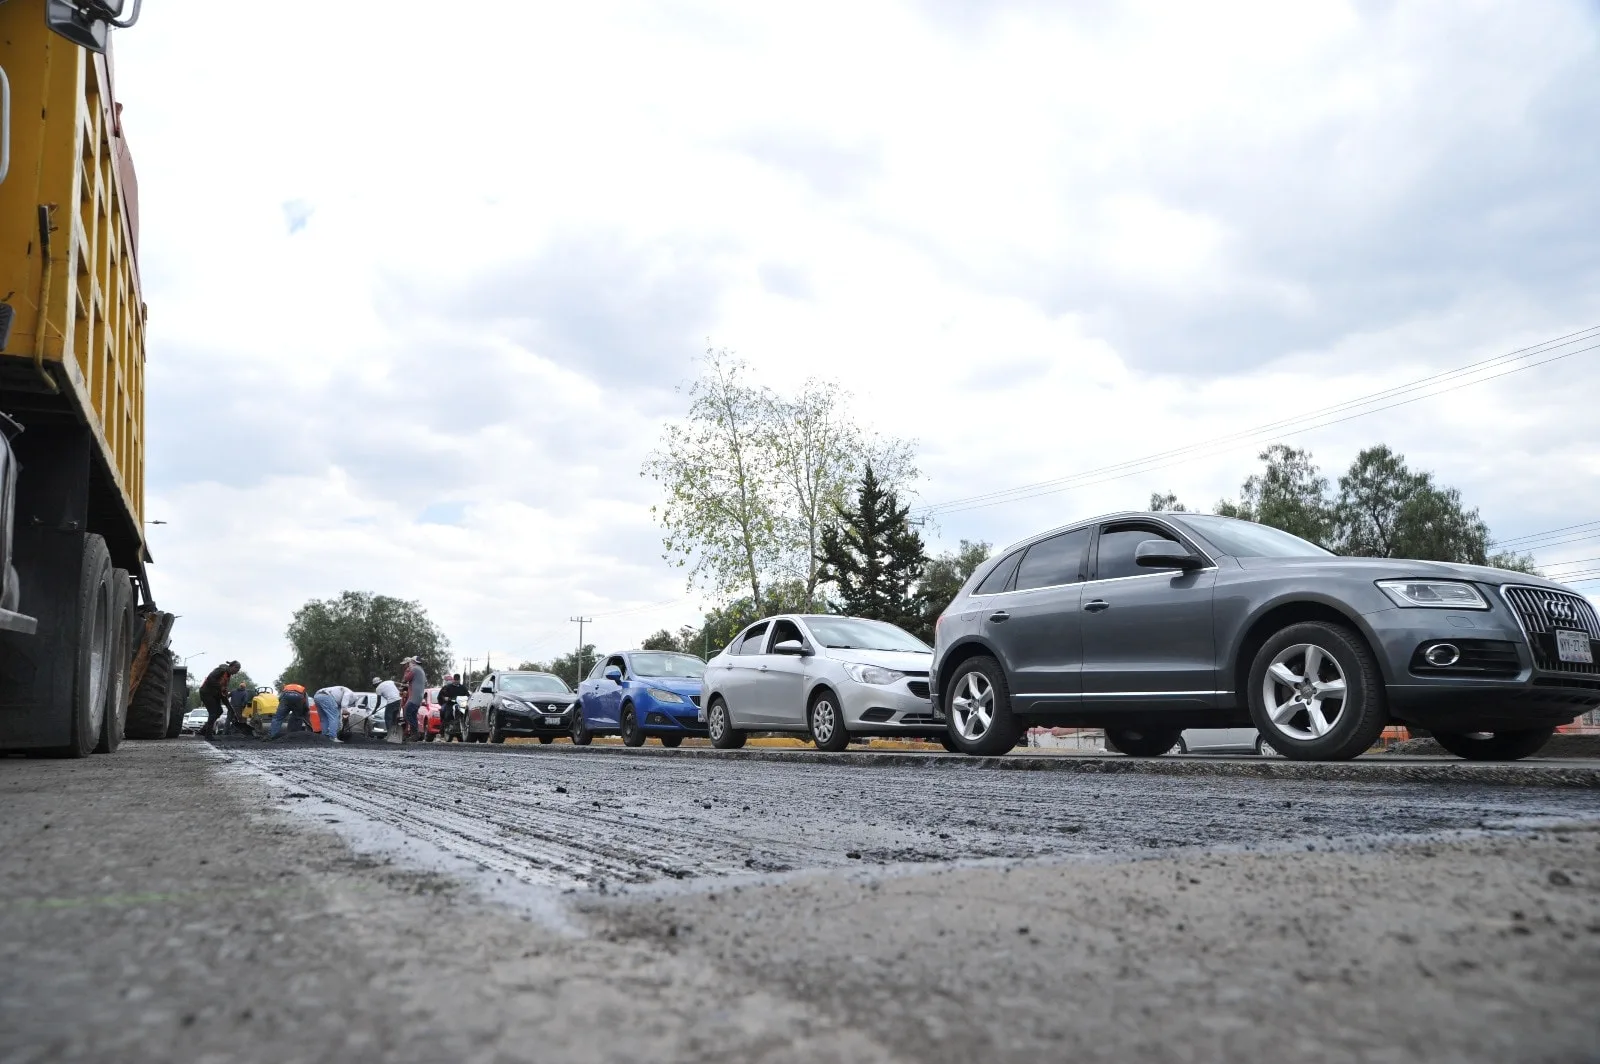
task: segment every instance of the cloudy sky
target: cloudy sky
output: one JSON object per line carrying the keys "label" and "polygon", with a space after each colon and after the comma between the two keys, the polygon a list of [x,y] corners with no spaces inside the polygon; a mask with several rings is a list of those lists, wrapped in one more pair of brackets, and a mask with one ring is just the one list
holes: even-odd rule
{"label": "cloudy sky", "polygon": [[[663,560],[640,462],[685,402],[676,390],[707,343],[739,351],[780,391],[814,375],[840,382],[864,424],[918,442],[924,505],[1060,478],[1272,422],[1302,430],[1333,405],[1600,323],[1600,16],[1592,2],[1057,3],[948,0],[790,4],[481,0],[469,5],[286,0],[267,6],[151,0],[138,27],[117,36],[118,89],[140,176],[143,286],[149,309],[149,514],[158,600],[180,614],[178,653],[240,658],[258,678],[274,677],[290,657],[282,631],[297,605],[351,587],[422,600],[462,656],[545,657],[573,646],[580,613],[603,649],[697,618],[703,602]],[[1363,446],[1383,440],[1460,490],[1504,538],[1600,519],[1600,352],[1583,354],[1288,438],[1336,472]],[[1247,439],[1161,468],[936,517],[934,547],[973,537],[998,543],[1169,490],[1202,507],[1237,489],[1262,442]],[[1593,538],[1548,548],[1542,562],[1600,556]]]}

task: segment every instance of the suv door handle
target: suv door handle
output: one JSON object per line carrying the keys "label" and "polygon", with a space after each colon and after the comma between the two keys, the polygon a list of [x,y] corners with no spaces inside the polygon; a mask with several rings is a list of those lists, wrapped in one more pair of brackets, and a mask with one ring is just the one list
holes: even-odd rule
{"label": "suv door handle", "polygon": [[1110,603],[1104,600],[1096,599],[1085,603],[1082,608],[1086,612],[1097,613],[1110,608]]}
{"label": "suv door handle", "polygon": [[1008,612],[1001,610],[990,615],[990,620],[996,622],[1002,622],[1008,620],[1010,616]]}
{"label": "suv door handle", "polygon": [[768,666],[764,664],[759,666],[759,671],[768,671]]}

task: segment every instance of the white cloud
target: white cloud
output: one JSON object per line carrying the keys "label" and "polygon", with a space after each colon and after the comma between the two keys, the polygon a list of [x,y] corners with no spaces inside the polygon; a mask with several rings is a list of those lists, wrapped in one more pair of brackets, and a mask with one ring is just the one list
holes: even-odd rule
{"label": "white cloud", "polygon": [[[1528,9],[1476,4],[984,4],[478,3],[469,17],[439,17],[437,5],[287,2],[260,10],[168,0],[117,39],[118,84],[140,176],[143,286],[150,309],[150,500],[157,595],[181,614],[180,649],[238,657],[262,677],[287,663],[282,628],[304,600],[356,587],[423,600],[462,655],[549,656],[576,641],[568,616],[595,614],[594,638],[609,647],[696,617],[700,604],[661,558],[638,465],[682,400],[671,392],[705,341],[738,349],[777,387],[818,375],[839,380],[873,428],[919,440],[926,502],[1078,472],[1304,412],[1600,321],[1600,206],[1591,189],[1600,156],[1600,18],[1578,1]],[[1600,377],[1592,354],[1302,437],[1331,473],[1380,438],[1462,490],[1504,536],[1600,517],[1592,402]],[[1249,447],[1142,475],[941,519],[939,535],[1005,541],[1086,513],[1125,507],[1167,487],[1202,505],[1234,490],[1253,460]]]}

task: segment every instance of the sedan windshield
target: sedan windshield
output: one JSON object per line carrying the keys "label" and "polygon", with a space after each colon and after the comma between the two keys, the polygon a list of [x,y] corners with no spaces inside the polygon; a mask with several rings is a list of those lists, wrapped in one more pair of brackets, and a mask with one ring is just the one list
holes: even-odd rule
{"label": "sedan windshield", "polygon": [[547,674],[529,673],[524,674],[508,673],[501,676],[499,687],[501,693],[516,695],[549,694],[559,694],[570,693],[570,689],[559,677]]}
{"label": "sedan windshield", "polygon": [[828,617],[806,618],[805,623],[817,640],[829,649],[845,649],[923,653],[932,653],[931,648],[911,634],[891,624],[856,618]]}
{"label": "sedan windshield", "polygon": [[661,652],[636,653],[629,656],[632,674],[647,677],[697,679],[703,678],[706,666],[700,659],[691,655]]}
{"label": "sedan windshield", "polygon": [[1330,556],[1331,552],[1306,540],[1276,528],[1248,521],[1211,515],[1186,515],[1182,518],[1229,556],[1247,558],[1280,558]]}

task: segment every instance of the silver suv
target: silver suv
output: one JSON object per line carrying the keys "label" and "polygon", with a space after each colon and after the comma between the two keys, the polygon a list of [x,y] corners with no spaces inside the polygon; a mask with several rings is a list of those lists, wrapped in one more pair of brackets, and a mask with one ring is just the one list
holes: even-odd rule
{"label": "silver suv", "polygon": [[1055,530],[1014,546],[977,571],[938,620],[930,681],[933,697],[946,715],[951,744],[969,754],[1003,754],[1028,725],[1103,726],[1111,745],[1133,756],[1157,756],[1175,747],[1183,728],[1250,726],[1285,757],[1306,760],[1351,759],[1368,749],[1391,719],[1426,728],[1451,753],[1477,760],[1516,759],[1538,752],[1557,726],[1600,704],[1600,622],[1590,601],[1549,580],[1491,568],[1434,562],[1341,557],[1275,528],[1216,516],[1124,512]]}

